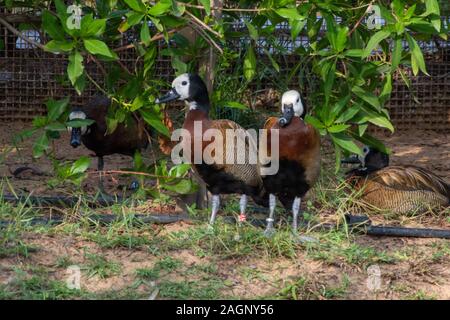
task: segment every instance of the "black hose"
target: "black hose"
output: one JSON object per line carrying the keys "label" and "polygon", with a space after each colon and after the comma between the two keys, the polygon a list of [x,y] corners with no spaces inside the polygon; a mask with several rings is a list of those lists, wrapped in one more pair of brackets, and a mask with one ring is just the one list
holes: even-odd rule
{"label": "black hose", "polygon": [[450,230],[437,229],[417,228],[394,227],[382,226],[370,226],[366,232],[367,235],[378,236],[383,236],[406,237],[431,238],[439,238],[450,239]]}
{"label": "black hose", "polygon": [[[150,214],[146,215],[142,214],[133,215],[137,222],[144,224],[152,223],[157,224],[166,224],[178,222],[183,221],[192,221],[188,216],[184,214],[176,215],[172,215]],[[54,216],[52,217],[34,217],[27,221],[27,223],[33,226],[36,225],[57,225],[63,223],[65,220],[65,218],[61,216]],[[119,215],[108,215],[91,215],[87,217],[91,221],[94,223],[109,224],[114,222],[118,220]],[[0,222],[0,228],[4,228],[16,222],[4,220]]]}
{"label": "black hose", "polygon": [[[80,197],[66,196],[29,196],[21,195],[17,196],[11,195],[4,195],[0,197],[0,200],[11,203],[28,203],[32,205],[45,206],[53,206],[53,205],[57,206],[68,207],[76,205],[80,201]],[[83,200],[86,202],[89,207],[105,207],[124,202],[126,199],[122,198],[124,197],[105,195],[104,194],[97,197],[89,197],[83,196]]]}

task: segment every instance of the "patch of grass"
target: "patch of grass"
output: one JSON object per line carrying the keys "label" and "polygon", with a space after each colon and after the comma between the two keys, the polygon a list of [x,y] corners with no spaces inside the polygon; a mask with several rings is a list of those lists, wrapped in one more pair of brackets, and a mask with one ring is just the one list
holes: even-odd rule
{"label": "patch of grass", "polygon": [[79,298],[86,294],[82,291],[74,289],[69,289],[64,282],[49,279],[49,275],[45,272],[40,271],[35,274],[29,275],[23,271],[20,270],[16,271],[16,279],[5,285],[0,285],[0,299],[14,299],[37,300],[47,300],[66,299]]}
{"label": "patch of grass", "polygon": [[346,295],[350,282],[348,276],[344,276],[341,282],[338,286],[331,286],[314,281],[307,277],[302,276],[296,280],[292,281],[286,285],[274,296],[270,297],[271,298],[287,300],[306,300],[329,299],[333,299],[342,298]]}
{"label": "patch of grass", "polygon": [[371,264],[378,263],[391,263],[395,262],[395,257],[383,251],[379,251],[371,247],[362,246],[351,241],[343,231],[333,231],[328,233],[319,235],[322,242],[306,244],[306,252],[308,257],[317,260],[321,260],[331,264],[334,264],[338,262],[344,262],[353,265],[364,267]]}
{"label": "patch of grass", "polygon": [[409,300],[436,300],[436,296],[433,294],[429,294],[424,291],[421,289],[420,289],[412,294],[406,296],[405,298]]}
{"label": "patch of grass", "polygon": [[176,259],[168,256],[155,263],[154,268],[141,268],[136,270],[136,277],[147,280],[155,280],[160,278],[160,272],[162,271],[168,274],[180,268],[183,264],[182,260]]}
{"label": "patch of grass", "polygon": [[210,300],[217,299],[221,298],[219,290],[225,286],[222,281],[215,279],[205,281],[178,281],[180,282],[172,281],[163,281],[158,284],[159,292],[159,296],[163,298],[174,299],[179,299],[183,300],[190,299],[205,299]]}
{"label": "patch of grass", "polygon": [[[273,238],[269,239],[263,235],[263,229],[257,228],[247,225],[240,227],[233,225],[222,223],[219,218],[212,232],[208,229],[206,224],[193,227],[189,229],[169,234],[160,240],[167,241],[167,250],[191,249],[200,256],[215,256],[221,259],[255,256],[272,258],[281,257],[296,258],[296,249],[301,247],[293,241],[289,229],[282,229],[277,232]],[[239,232],[240,239],[236,241],[236,236]]]}
{"label": "patch of grass", "polygon": [[67,268],[72,265],[74,265],[73,261],[71,260],[70,256],[66,255],[61,256],[57,257],[55,264],[55,267],[60,268],[66,269]]}
{"label": "patch of grass", "polygon": [[103,279],[115,275],[119,274],[121,270],[121,266],[119,263],[107,260],[105,256],[98,254],[93,253],[85,252],[85,256],[87,263],[83,269],[87,271],[88,277],[98,276]]}

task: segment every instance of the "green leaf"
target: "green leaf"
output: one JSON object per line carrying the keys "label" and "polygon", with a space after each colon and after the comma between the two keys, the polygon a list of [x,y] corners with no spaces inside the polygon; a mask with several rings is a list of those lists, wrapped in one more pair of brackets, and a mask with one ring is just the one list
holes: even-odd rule
{"label": "green leaf", "polygon": [[362,137],[366,131],[368,127],[368,124],[366,123],[364,124],[358,125],[358,133],[360,137]]}
{"label": "green leaf", "polygon": [[336,124],[327,128],[327,131],[331,133],[336,133],[341,132],[346,130],[351,126],[347,124]]}
{"label": "green leaf", "polygon": [[419,68],[423,73],[428,75],[426,68],[425,63],[422,52],[415,39],[407,33],[406,34],[406,38],[410,48],[411,54],[411,63],[414,75],[418,75]]}
{"label": "green leaf", "polygon": [[354,86],[352,89],[353,94],[354,93],[360,98],[368,103],[374,107],[378,110],[382,109],[381,108],[381,105],[377,96],[370,92],[366,91],[362,88],[358,86]]}
{"label": "green leaf", "polygon": [[398,70],[400,74],[403,81],[408,88],[410,88],[411,83],[409,78],[408,77],[402,69],[400,69]]}
{"label": "green leaf", "polygon": [[130,111],[134,112],[135,111],[141,108],[144,104],[144,102],[141,96],[139,94],[133,101]]}
{"label": "green leaf", "polygon": [[169,191],[175,192],[179,194],[187,194],[192,192],[192,182],[188,179],[184,179],[175,184],[171,184],[165,183],[161,185],[163,188]]}
{"label": "green leaf", "polygon": [[291,37],[294,42],[296,38],[297,38],[301,31],[305,26],[307,22],[307,19],[299,20],[295,20],[291,19],[290,18],[289,23],[291,30]]}
{"label": "green leaf", "polygon": [[73,175],[85,172],[89,167],[91,162],[90,158],[89,158],[85,156],[81,156],[80,158],[73,163],[70,170],[70,174]]}
{"label": "green leaf", "polygon": [[143,13],[145,13],[146,8],[145,7],[141,0],[124,0],[124,1],[129,7],[135,11]]}
{"label": "green leaf", "polygon": [[68,97],[60,100],[55,100],[51,99],[46,102],[47,110],[47,119],[51,122],[56,121],[65,111],[67,107],[69,102],[69,98]]}
{"label": "green leaf", "polygon": [[253,48],[251,44],[249,44],[244,60],[244,68],[243,73],[244,71],[244,77],[245,77],[247,81],[251,81],[254,77],[256,74],[256,57]]}
{"label": "green leaf", "polygon": [[69,61],[67,70],[69,79],[73,85],[75,84],[77,79],[83,74],[84,68],[82,61],[83,63],[83,58],[81,54],[77,51],[74,51],[69,57]]}
{"label": "green leaf", "polygon": [[299,14],[299,13],[296,8],[281,8],[276,10],[275,11],[278,15],[286,19],[297,20],[301,20],[305,19],[305,17]]}
{"label": "green leaf", "polygon": [[52,40],[45,44],[44,49],[49,52],[57,53],[66,52],[70,52],[74,48],[74,44],[72,41],[68,41],[64,40],[63,41],[57,40]]}
{"label": "green leaf", "polygon": [[97,37],[104,33],[106,25],[106,19],[93,19],[93,18],[92,14],[88,14],[83,17],[81,21],[81,33],[83,37],[93,37],[93,36]]}
{"label": "green leaf", "polygon": [[363,58],[365,58],[369,56],[376,47],[377,47],[380,42],[390,36],[390,32],[386,30],[380,30],[371,37],[366,47],[363,52]]}
{"label": "green leaf", "polygon": [[161,0],[158,2],[148,10],[148,14],[152,15],[153,16],[159,16],[164,14],[169,11],[172,7],[172,1],[170,0]]}
{"label": "green leaf", "polygon": [[362,57],[364,52],[362,49],[350,49],[345,52],[346,57],[347,56],[352,57]]}
{"label": "green leaf", "polygon": [[342,52],[345,48],[347,41],[348,36],[347,36],[349,29],[348,31],[348,27],[341,27],[343,28],[339,28],[337,33],[335,39],[333,47],[334,48],[336,52]]}
{"label": "green leaf", "polygon": [[49,147],[49,139],[46,132],[44,132],[35,142],[33,146],[33,151],[32,149],[33,156],[34,158],[38,158],[43,155],[44,151],[48,149]]}
{"label": "green leaf", "polygon": [[191,166],[190,164],[182,163],[184,164],[179,164],[172,167],[169,171],[168,175],[171,177],[182,177],[190,170]]}
{"label": "green leaf", "polygon": [[386,102],[389,98],[392,91],[392,77],[391,73],[388,73],[386,76],[384,86],[379,98],[381,103],[382,103]]}
{"label": "green leaf", "polygon": [[349,108],[342,113],[336,120],[337,123],[344,123],[350,120],[360,111],[361,107],[361,105],[357,105],[359,104],[355,105],[350,108]]}
{"label": "green leaf", "polygon": [[172,57],[172,67],[176,70],[176,74],[179,75],[187,72],[188,69],[188,65],[180,59],[180,56],[176,55]]}
{"label": "green leaf", "polygon": [[108,47],[103,41],[95,39],[83,39],[84,45],[87,51],[88,51],[92,54],[96,55],[97,54],[107,57],[115,59],[117,59],[117,54],[111,51]]}
{"label": "green leaf", "polygon": [[66,127],[77,128],[93,125],[91,124],[95,123],[95,121],[91,119],[73,119],[75,120],[70,120],[65,123]]}
{"label": "green leaf", "polygon": [[227,101],[222,104],[226,107],[239,109],[244,110],[248,109],[249,108],[245,105],[239,102],[233,101]]}
{"label": "green leaf", "polygon": [[330,61],[331,63],[331,65],[329,69],[327,75],[326,73],[326,78],[324,83],[324,87],[325,99],[327,105],[330,97],[334,82],[335,78],[336,64],[336,60],[334,61]]}
{"label": "green leaf", "polygon": [[356,154],[362,155],[362,152],[360,148],[354,143],[350,137],[342,133],[334,133],[330,135],[334,143],[343,149]]}
{"label": "green leaf", "polygon": [[362,111],[367,115],[367,121],[376,125],[380,127],[386,128],[392,132],[394,132],[394,128],[392,124],[388,118],[383,113],[379,114],[365,107],[362,107]]}
{"label": "green leaf", "polygon": [[106,120],[107,128],[106,134],[110,134],[114,132],[116,129],[119,123],[118,119],[110,117],[107,116],[105,119]]}
{"label": "green leaf", "polygon": [[311,124],[314,127],[318,129],[322,129],[326,128],[326,127],[320,120],[315,117],[310,115],[306,115],[305,117],[305,121],[307,124]]}
{"label": "green leaf", "polygon": [[257,29],[249,22],[245,20],[244,21],[249,31],[250,37],[255,41],[257,41],[259,36],[258,33]]}
{"label": "green leaf", "polygon": [[59,122],[55,122],[51,123],[46,126],[45,125],[45,130],[52,131],[66,131],[67,129],[65,125]]}
{"label": "green leaf", "polygon": [[398,36],[395,40],[392,55],[391,68],[391,72],[394,72],[397,68],[400,63],[402,54],[402,49],[403,51],[402,44],[402,39],[399,37]]}
{"label": "green leaf", "polygon": [[210,0],[200,0],[201,3],[204,7],[207,14],[207,15],[211,15],[211,4]]}
{"label": "green leaf", "polygon": [[277,72],[280,72],[280,68],[278,64],[267,49],[265,47],[264,50],[265,54],[269,57],[269,61],[270,60],[273,67]]}
{"label": "green leaf", "polygon": [[350,135],[355,139],[361,142],[366,145],[368,145],[384,153],[389,154],[391,153],[391,150],[385,146],[382,142],[366,133],[362,136],[359,136],[359,134],[354,132],[350,132]]}
{"label": "green leaf", "polygon": [[64,40],[64,31],[61,25],[59,20],[47,10],[44,10],[42,14],[42,26],[45,31],[49,34],[52,39],[59,40]]}
{"label": "green leaf", "polygon": [[144,44],[144,45],[148,46],[150,44],[151,40],[149,27],[147,23],[147,21],[144,21],[141,28],[140,35],[141,40]]}
{"label": "green leaf", "polygon": [[122,26],[119,28],[120,32],[123,32],[130,27],[135,25],[141,22],[145,15],[141,13],[135,12],[128,12],[126,15],[127,19],[127,21],[126,19],[127,24],[126,26]]}
{"label": "green leaf", "polygon": [[420,16],[424,16],[423,17],[433,14],[438,15],[440,15],[440,11],[439,4],[437,0],[425,0],[426,11]]}
{"label": "green leaf", "polygon": [[58,17],[60,18],[63,23],[65,23],[67,15],[67,8],[64,3],[64,0],[55,0],[55,5],[57,13],[58,13]]}
{"label": "green leaf", "polygon": [[86,78],[84,73],[79,77],[78,78],[73,86],[76,91],[78,95],[81,95],[84,90],[86,87]]}
{"label": "green leaf", "polygon": [[139,111],[142,116],[146,122],[160,133],[164,135],[169,137],[170,135],[168,128],[167,128],[161,120],[159,116],[148,110],[139,109]]}

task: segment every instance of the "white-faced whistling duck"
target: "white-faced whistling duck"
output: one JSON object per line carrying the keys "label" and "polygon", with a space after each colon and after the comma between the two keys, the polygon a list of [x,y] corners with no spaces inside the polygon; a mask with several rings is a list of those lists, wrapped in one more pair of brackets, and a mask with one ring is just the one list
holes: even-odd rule
{"label": "white-faced whistling duck", "polygon": [[[235,131],[243,128],[231,120],[210,120],[209,115],[210,103],[206,86],[202,79],[197,74],[182,74],[173,81],[171,90],[161,98],[157,99],[156,103],[166,103],[177,99],[186,101],[189,107],[183,127],[190,134],[191,154],[183,156],[193,162],[193,168],[205,182],[208,190],[212,193],[212,207],[210,225],[214,223],[219,207],[221,194],[240,194],[240,221],[244,221],[246,217],[245,213],[247,202],[247,196],[251,196],[259,205],[264,202],[264,190],[258,164],[251,164],[247,156],[243,164],[237,164],[226,161],[230,156],[236,159],[238,149],[228,148],[226,131],[231,130]],[[209,129],[215,129],[219,131],[223,140],[223,153],[220,162],[206,163],[202,156],[205,149],[211,142],[203,139],[203,134]],[[244,137],[237,135],[237,140],[234,146],[239,146],[241,141],[245,149],[238,152],[257,152],[256,142],[248,134]],[[194,161],[194,152],[201,152],[200,161]],[[201,124],[201,130],[194,130],[195,125]],[[201,146],[201,150],[194,151],[196,145]]]}
{"label": "white-faced whistling duck", "polygon": [[301,199],[314,184],[319,176],[320,170],[320,137],[318,131],[311,125],[304,122],[303,118],[306,113],[306,106],[298,91],[292,90],[284,93],[281,100],[281,107],[282,115],[280,118],[272,117],[268,118],[264,126],[268,131],[267,146],[260,146],[260,148],[267,147],[267,153],[270,157],[271,143],[271,130],[278,129],[279,139],[279,169],[276,174],[263,176],[263,181],[265,189],[270,193],[269,200],[269,208],[270,212],[265,233],[268,236],[272,235],[274,231],[273,225],[276,202],[276,197],[280,200],[286,210],[292,209],[293,217],[292,227],[294,234],[297,234],[297,225]]}
{"label": "white-faced whistling duck", "polygon": [[[130,121],[118,124],[115,130],[111,134],[106,134],[107,130],[106,117],[109,108],[111,104],[111,100],[103,96],[97,96],[86,105],[72,110],[69,116],[69,120],[80,119],[91,119],[95,121],[92,125],[76,128],[69,128],[71,134],[70,145],[75,148],[82,143],[90,150],[94,152],[98,158],[98,171],[103,171],[104,165],[104,155],[121,154],[133,157],[136,151],[147,148],[149,141],[145,131],[146,127],[144,121],[141,119],[130,118]],[[102,175],[100,175],[99,184],[100,190],[104,192]],[[136,182],[133,183],[131,188],[137,188]]]}
{"label": "white-faced whistling duck", "polygon": [[368,146],[363,146],[363,156],[353,156],[342,161],[344,163],[359,163],[360,167],[352,170],[347,173],[349,183],[357,190],[362,189],[361,200],[365,203],[382,210],[388,210],[394,213],[400,214],[415,213],[429,209],[450,206],[450,185],[445,181],[433,173],[425,169],[410,165],[389,166],[389,157],[388,155]]}

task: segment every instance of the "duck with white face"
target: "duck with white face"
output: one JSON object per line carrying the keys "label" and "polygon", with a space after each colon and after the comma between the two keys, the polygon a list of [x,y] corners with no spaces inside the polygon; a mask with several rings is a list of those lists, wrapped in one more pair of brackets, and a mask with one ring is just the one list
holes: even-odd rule
{"label": "duck with white face", "polygon": [[[88,132],[88,130],[87,126],[82,126],[76,128],[68,127],[69,132],[71,133],[70,144],[73,148],[78,148],[81,144],[81,140],[82,136]],[[75,120],[84,120],[86,119],[86,115],[83,111],[79,110],[73,110],[69,115],[69,119],[70,121]]]}
{"label": "duck with white face", "polygon": [[306,237],[297,237],[297,225],[300,209],[301,200],[316,181],[319,175],[320,169],[320,137],[317,130],[312,126],[304,122],[304,117],[306,113],[306,107],[298,91],[294,90],[289,90],[282,95],[281,102],[281,118],[271,117],[267,119],[264,128],[268,132],[267,141],[267,145],[260,144],[260,149],[264,148],[267,150],[262,154],[267,154],[272,147],[270,142],[273,130],[277,130],[279,138],[279,147],[278,157],[279,169],[277,173],[273,175],[263,175],[264,188],[270,193],[269,200],[269,216],[267,220],[267,225],[265,233],[268,236],[272,236],[274,232],[274,217],[277,197],[281,202],[286,210],[292,210],[293,219],[292,226],[293,233],[298,240],[303,241],[309,239]]}
{"label": "duck with white face", "polygon": [[[97,168],[99,172],[99,188],[102,193],[104,192],[102,172],[104,168],[104,156],[115,154],[121,154],[133,157],[136,151],[146,148],[149,142],[145,130],[149,130],[142,119],[132,119],[123,123],[119,123],[116,128],[112,133],[108,133],[106,119],[108,111],[111,106],[111,99],[104,96],[95,96],[88,104],[78,107],[70,112],[69,116],[69,120],[73,121],[80,120],[86,120],[87,123],[80,127],[68,128],[71,134],[70,139],[70,144],[73,148],[77,148],[82,144],[88,149],[94,152],[98,159]],[[140,185],[134,180],[129,189],[135,189]]]}
{"label": "duck with white face", "polygon": [[[244,152],[248,155],[253,149],[256,153],[256,143],[251,136],[245,137],[238,135],[236,144],[227,143],[227,132],[239,130],[245,131],[242,127],[230,120],[223,119],[213,120],[209,118],[210,103],[207,88],[202,79],[197,74],[182,74],[173,80],[171,88],[167,93],[154,102],[159,103],[165,103],[177,100],[185,100],[189,108],[184,122],[183,127],[190,135],[191,146],[189,155],[185,155],[193,162],[194,154],[199,155],[201,159],[200,163],[195,162],[192,167],[204,181],[208,189],[212,194],[212,209],[210,221],[210,226],[213,226],[219,207],[221,194],[241,194],[239,221],[244,221],[246,217],[247,196],[251,196],[257,203],[263,203],[268,196],[265,192],[260,174],[259,163],[255,164],[249,162],[250,157],[246,157],[245,163],[229,163],[224,161],[211,163],[203,160],[204,151],[209,144],[203,140],[203,133],[209,129],[213,129],[220,132],[223,143],[223,160],[232,158],[227,155],[228,151],[235,152]],[[200,137],[194,128],[194,124],[201,125],[202,131]],[[232,146],[244,146],[246,150],[235,150]],[[202,150],[197,150],[195,141],[197,141]]]}
{"label": "duck with white face", "polygon": [[282,97],[282,104],[281,108],[282,114],[278,122],[281,127],[284,127],[289,124],[294,116],[300,117],[300,118],[304,116],[304,112],[305,110],[299,92],[295,90],[291,90],[284,93]]}

